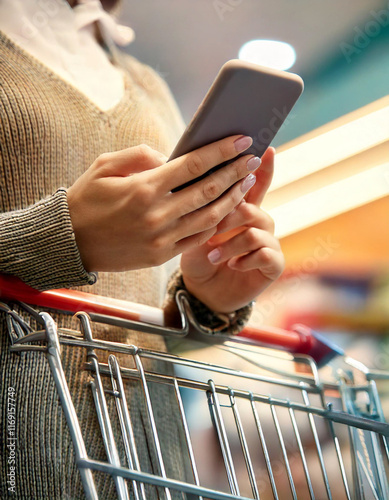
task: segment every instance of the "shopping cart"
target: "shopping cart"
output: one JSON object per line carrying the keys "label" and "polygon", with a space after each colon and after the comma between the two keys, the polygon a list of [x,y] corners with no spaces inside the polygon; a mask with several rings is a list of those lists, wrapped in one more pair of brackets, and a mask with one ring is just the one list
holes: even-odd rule
{"label": "shopping cart", "polygon": [[[204,332],[192,314],[184,291],[180,291],[176,297],[181,319],[181,327],[173,328],[164,324],[159,310],[71,291],[37,292],[8,277],[0,276],[1,309],[6,315],[13,352],[35,351],[37,356],[47,357],[74,445],[75,458],[87,499],[99,498],[94,475],[101,473],[113,478],[118,499],[148,500],[152,498],[171,499],[306,499],[389,499],[389,429],[380,400],[379,385],[387,385],[389,373],[368,369],[362,364],[348,357],[305,327],[299,326],[293,331],[246,328],[240,337],[224,337],[222,342]],[[92,392],[106,454],[106,462],[89,456],[61,361],[62,345],[85,349],[86,361],[81,368],[92,374],[87,389]],[[171,395],[166,411],[178,420],[177,432],[183,436],[182,451],[191,476],[182,481],[166,473],[163,444],[153,401],[154,387],[163,388]],[[190,351],[184,356],[94,338],[93,331],[96,323],[116,325],[177,340],[190,339]],[[125,387],[130,381],[142,396],[139,403],[146,417],[149,440],[147,447],[157,466],[156,474],[144,470],[133,426],[134,409],[127,400]],[[76,313],[79,328],[72,330],[59,329],[46,309],[51,308]],[[192,349],[200,342],[212,342],[213,347],[201,351]],[[119,363],[123,356],[132,361],[124,367]],[[332,357],[332,362],[319,371],[318,364],[323,365]],[[37,313],[31,304],[46,311]],[[32,317],[31,323],[26,322],[26,312]],[[109,352],[107,363],[100,357]]]}

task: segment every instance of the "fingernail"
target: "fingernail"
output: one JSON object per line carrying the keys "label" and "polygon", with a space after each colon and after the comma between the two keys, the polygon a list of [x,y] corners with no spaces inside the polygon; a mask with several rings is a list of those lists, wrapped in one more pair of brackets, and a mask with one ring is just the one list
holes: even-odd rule
{"label": "fingernail", "polygon": [[209,252],[207,256],[209,261],[213,264],[217,263],[219,260],[221,256],[221,254],[220,250],[216,248],[210,252]]}
{"label": "fingernail", "polygon": [[248,136],[242,136],[234,142],[234,145],[237,152],[241,152],[245,150],[251,146],[253,142],[252,138]]}
{"label": "fingernail", "polygon": [[251,158],[250,158],[247,163],[247,168],[249,171],[253,171],[257,169],[261,164],[262,162],[261,158],[255,156]]}
{"label": "fingernail", "polygon": [[256,182],[256,176],[253,174],[249,174],[244,180],[241,187],[241,191],[245,194],[249,189],[253,187]]}

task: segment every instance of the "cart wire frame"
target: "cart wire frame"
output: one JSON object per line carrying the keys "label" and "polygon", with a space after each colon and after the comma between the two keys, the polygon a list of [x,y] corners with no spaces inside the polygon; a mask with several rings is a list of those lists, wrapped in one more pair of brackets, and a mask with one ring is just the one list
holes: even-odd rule
{"label": "cart wire frame", "polygon": [[[17,312],[5,303],[0,303],[0,310],[5,312],[13,352],[36,351],[46,355],[73,442],[76,462],[87,499],[99,499],[93,472],[98,471],[111,475],[115,484],[118,499],[148,500],[145,485],[153,485],[158,498],[172,500],[172,492],[180,492],[182,499],[236,500],[269,498],[284,499],[271,450],[272,444],[263,421],[263,406],[268,411],[288,484],[288,498],[300,499],[300,491],[294,477],[293,463],[283,427],[285,423],[278,413],[286,411],[305,480],[303,498],[318,499],[325,498],[337,500],[342,497],[333,493],[317,418],[324,422],[336,458],[343,498],[350,500],[374,499],[384,500],[389,498],[388,470],[389,466],[389,426],[384,417],[376,380],[389,380],[389,373],[369,370],[361,363],[347,357],[342,360],[342,368],[334,369],[334,380],[322,382],[314,360],[307,355],[293,356],[273,350],[254,347],[244,342],[236,344],[225,342],[219,348],[254,366],[252,372],[127,345],[93,338],[93,322],[106,322],[107,318],[79,313],[80,331],[58,329],[52,316],[46,312],[38,313],[28,305],[21,304],[41,327],[33,330]],[[85,347],[87,360],[84,368],[92,374],[91,389],[107,458],[106,462],[94,460],[88,456],[83,436],[61,362],[61,345]],[[206,398],[228,485],[225,491],[201,485],[188,416],[182,396],[184,389],[195,391]],[[178,412],[185,438],[186,452],[193,476],[189,483],[167,477],[149,386],[154,383],[168,385],[174,392]],[[141,470],[131,416],[131,409],[127,402],[124,386],[128,378],[137,381],[141,387],[152,437],[152,448],[158,464],[158,474],[152,474]],[[306,415],[311,443],[319,466],[322,496],[318,496],[305,444],[306,429],[298,425],[298,416],[302,414]],[[226,410],[230,413],[242,458],[249,487],[241,493],[241,480],[236,467],[236,443],[231,442],[231,422],[226,422]],[[184,375],[170,375],[144,370],[144,359],[161,361],[184,370]],[[188,307],[185,297],[177,297],[184,329],[200,330]],[[248,436],[246,423],[248,418],[254,427],[264,466],[259,475],[253,457],[253,439]],[[351,474],[347,470],[342,444],[337,432],[337,425],[347,429],[351,460]],[[107,398],[114,398],[121,435],[121,443],[115,436],[107,405]],[[301,400],[275,396],[259,390],[262,383],[288,394],[297,390]],[[141,331],[174,335],[176,331],[152,327],[132,321],[127,327]],[[326,391],[335,391],[341,401],[342,409],[335,409],[326,399]],[[134,368],[121,368],[117,358],[118,353],[133,357]],[[285,359],[305,366],[304,373],[283,367]],[[97,354],[102,351],[109,351],[108,364],[100,363]],[[125,449],[126,463],[119,458],[118,445]],[[260,489],[265,474],[268,487],[265,496]],[[236,383],[225,384],[223,376]],[[312,396],[320,403],[311,404]]]}

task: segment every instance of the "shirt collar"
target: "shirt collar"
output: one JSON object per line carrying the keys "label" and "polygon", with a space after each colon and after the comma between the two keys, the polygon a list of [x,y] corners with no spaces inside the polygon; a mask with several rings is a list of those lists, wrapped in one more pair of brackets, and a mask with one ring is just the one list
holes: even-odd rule
{"label": "shirt collar", "polygon": [[134,31],[129,27],[118,24],[113,16],[103,9],[100,0],[79,0],[78,4],[73,9],[75,17],[75,22],[77,29],[82,29],[90,25],[95,22],[99,23],[105,35],[110,37],[117,45],[123,46],[127,45],[133,41],[135,37]]}
{"label": "shirt collar", "polygon": [[[94,22],[98,22],[104,37],[121,46],[127,45],[135,39],[135,33],[131,28],[118,24],[115,18],[103,9],[100,0],[80,0],[77,6],[72,9],[66,0],[52,0],[48,2],[39,2],[32,0],[0,0],[0,29],[12,35],[14,39],[23,43],[37,37],[49,27],[61,32],[67,31],[69,33],[91,27]],[[45,40],[50,44],[50,39]]]}

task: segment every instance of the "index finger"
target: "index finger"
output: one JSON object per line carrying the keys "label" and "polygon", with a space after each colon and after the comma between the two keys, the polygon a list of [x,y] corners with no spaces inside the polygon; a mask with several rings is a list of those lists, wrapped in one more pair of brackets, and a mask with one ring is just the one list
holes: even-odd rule
{"label": "index finger", "polygon": [[233,159],[252,145],[252,138],[244,135],[234,135],[220,140],[202,147],[168,162],[160,168],[160,187],[166,191],[170,191],[196,179],[207,173],[213,168],[228,161]]}
{"label": "index finger", "polygon": [[257,206],[261,205],[266,194],[270,186],[273,177],[274,167],[274,162],[275,150],[272,146],[266,150],[266,151],[262,157],[262,162],[260,166],[254,174],[257,180],[254,186],[248,193],[246,196],[246,201],[253,204]]}

